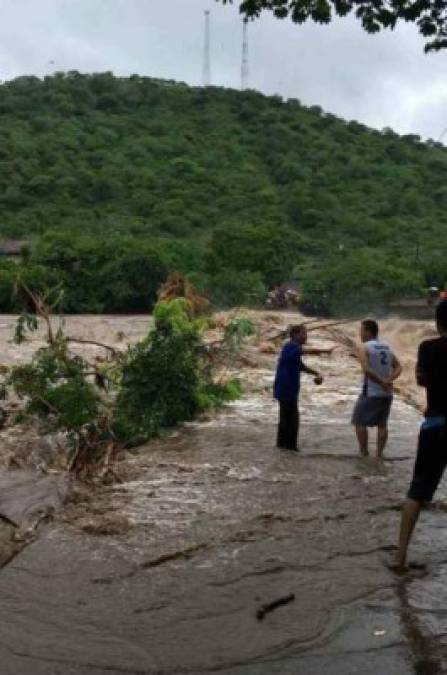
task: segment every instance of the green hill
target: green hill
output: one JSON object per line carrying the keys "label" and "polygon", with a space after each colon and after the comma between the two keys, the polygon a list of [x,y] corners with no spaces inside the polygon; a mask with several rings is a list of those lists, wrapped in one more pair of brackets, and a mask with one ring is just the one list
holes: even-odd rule
{"label": "green hill", "polygon": [[[70,311],[131,311],[145,308],[154,296],[154,289],[170,267],[191,274],[220,304],[260,298],[266,286],[294,277],[303,283],[308,300],[332,310],[419,292],[426,282],[444,282],[447,214],[447,148],[432,141],[422,142],[416,135],[399,136],[390,130],[376,131],[356,122],[346,122],[315,107],[307,108],[298,101],[216,88],[204,89],[136,76],[116,78],[111,74],[83,75],[76,72],[43,78],[22,77],[0,86],[0,237],[31,238],[32,244],[21,266],[33,285],[62,281],[66,288],[66,308]],[[5,261],[0,264],[0,309],[11,310],[10,289],[13,263]]]}

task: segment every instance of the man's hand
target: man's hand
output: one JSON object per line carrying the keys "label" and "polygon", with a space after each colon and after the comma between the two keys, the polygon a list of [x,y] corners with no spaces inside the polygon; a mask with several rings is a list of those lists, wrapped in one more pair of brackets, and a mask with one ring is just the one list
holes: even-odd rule
{"label": "man's hand", "polygon": [[319,374],[314,377],[314,382],[316,385],[320,385],[323,383],[324,379],[322,375]]}
{"label": "man's hand", "polygon": [[393,393],[394,386],[393,381],[393,379],[389,378],[381,381],[381,385],[385,391],[391,394]]}

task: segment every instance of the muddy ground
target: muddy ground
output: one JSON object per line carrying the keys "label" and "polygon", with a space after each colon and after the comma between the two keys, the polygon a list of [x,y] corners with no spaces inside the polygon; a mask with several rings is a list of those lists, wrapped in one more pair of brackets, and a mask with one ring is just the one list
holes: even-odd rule
{"label": "muddy ground", "polygon": [[[341,347],[331,357],[307,358],[327,375],[324,386],[315,388],[310,377],[303,380],[301,454],[281,452],[274,448],[276,406],[270,397],[275,355],[262,353],[250,346],[241,373],[246,383],[246,396],[217,415],[187,426],[130,454],[119,467],[124,483],[93,490],[81,485],[71,485],[63,473],[4,469],[0,475],[0,540],[5,542],[1,573],[0,668],[2,675],[98,674],[138,673],[150,675],[222,673],[236,675],[307,675],[323,673],[330,675],[432,675],[447,672],[447,592],[444,577],[447,571],[446,487],[441,487],[435,509],[425,512],[412,549],[412,558],[426,566],[399,579],[386,568],[396,538],[401,501],[411,474],[420,413],[401,399],[396,399],[391,420],[391,437],[385,462],[358,458],[349,419],[359,380],[356,363]],[[98,339],[134,340],[146,327],[146,318],[75,318],[71,327]],[[20,358],[3,331],[0,361]],[[6,431],[0,446],[11,457],[11,438]],[[311,338],[322,345],[328,335],[316,332]],[[285,602],[263,615],[263,609],[278,600]],[[428,328],[414,325],[415,338]],[[277,321],[287,323],[289,317],[281,315]]]}

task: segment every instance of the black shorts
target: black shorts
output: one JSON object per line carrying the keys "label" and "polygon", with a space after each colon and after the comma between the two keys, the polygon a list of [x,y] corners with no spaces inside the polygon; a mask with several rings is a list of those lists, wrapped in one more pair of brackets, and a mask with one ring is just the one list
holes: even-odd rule
{"label": "black shorts", "polygon": [[352,424],[356,426],[370,427],[379,426],[386,426],[389,418],[392,402],[392,396],[380,397],[372,397],[360,395],[355,405],[352,417]]}
{"label": "black shorts", "polygon": [[447,434],[445,425],[421,430],[419,436],[418,446],[412,481],[407,496],[416,501],[427,502],[431,501],[436,490],[440,482],[447,464]]}

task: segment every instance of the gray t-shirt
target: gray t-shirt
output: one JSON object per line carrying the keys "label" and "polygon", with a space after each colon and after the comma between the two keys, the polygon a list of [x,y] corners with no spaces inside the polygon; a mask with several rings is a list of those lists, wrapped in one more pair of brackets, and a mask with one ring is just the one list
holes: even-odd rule
{"label": "gray t-shirt", "polygon": [[[390,377],[392,373],[393,353],[389,345],[385,342],[380,340],[375,339],[364,343],[368,360],[369,368],[382,379]],[[369,397],[390,397],[390,392],[385,390],[382,386],[365,376],[363,384],[363,394]]]}

